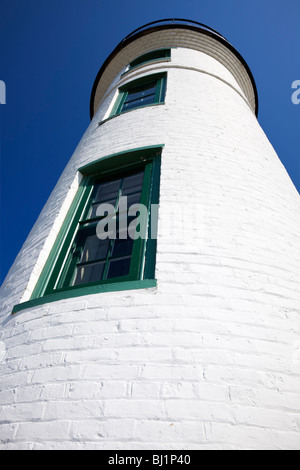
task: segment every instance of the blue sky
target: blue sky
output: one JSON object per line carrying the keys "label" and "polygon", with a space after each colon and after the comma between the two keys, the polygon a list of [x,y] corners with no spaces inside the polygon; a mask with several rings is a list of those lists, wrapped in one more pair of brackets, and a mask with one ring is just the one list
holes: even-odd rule
{"label": "blue sky", "polygon": [[7,101],[5,105],[0,105],[1,225],[0,232],[0,284],[4,278],[89,123],[89,103],[92,86],[98,70],[108,55],[123,38],[133,30],[148,22],[170,17],[185,18],[205,23],[223,34],[243,56],[251,69],[257,85],[259,100],[259,121],[297,188],[300,192],[300,165],[299,142],[300,105],[291,104],[292,82],[300,79],[300,0],[152,0],[148,2],[140,0],[25,0],[0,0],[0,79],[6,83]]}

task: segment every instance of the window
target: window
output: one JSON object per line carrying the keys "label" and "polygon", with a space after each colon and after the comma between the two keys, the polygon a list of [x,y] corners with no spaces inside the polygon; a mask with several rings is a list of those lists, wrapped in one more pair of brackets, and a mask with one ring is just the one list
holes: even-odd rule
{"label": "window", "polygon": [[115,106],[112,112],[111,116],[120,114],[133,109],[145,106],[162,103],[164,102],[166,86],[166,73],[158,74],[152,75],[130,82],[119,89],[119,95]]}
{"label": "window", "polygon": [[[111,285],[124,282],[154,279],[156,248],[156,238],[153,227],[156,223],[156,219],[159,195],[160,162],[161,146],[155,146],[106,157],[79,170],[84,176],[76,196],[32,296],[35,300],[44,296],[48,298],[53,294],[68,293],[75,294],[62,297],[88,294],[91,286],[95,294],[95,286]],[[142,205],[145,211],[137,210],[137,204]]]}
{"label": "window", "polygon": [[[134,246],[134,239],[128,235],[128,225],[138,219],[133,216],[127,217],[127,208],[134,204],[144,203],[148,204],[149,187],[144,186],[144,193],[142,199],[143,182],[149,179],[149,172],[151,172],[151,164],[145,167],[105,178],[95,178],[92,184],[93,188],[85,210],[79,221],[77,232],[66,259],[65,266],[57,283],[57,288],[65,288],[98,282],[106,282],[116,279],[120,281],[127,280],[134,271],[133,278],[137,279],[140,261],[135,252],[140,248]],[[103,215],[97,215],[100,206],[111,205],[111,212],[103,211]],[[123,211],[119,209],[120,198],[126,196],[127,204]],[[100,221],[103,235],[107,237],[102,240],[98,238],[97,229]],[[124,219],[126,224],[125,230],[120,229],[124,224]]]}
{"label": "window", "polygon": [[145,63],[148,62],[164,59],[170,59],[171,54],[171,50],[169,49],[161,49],[153,51],[144,54],[140,56],[134,60],[129,64],[129,70]]}

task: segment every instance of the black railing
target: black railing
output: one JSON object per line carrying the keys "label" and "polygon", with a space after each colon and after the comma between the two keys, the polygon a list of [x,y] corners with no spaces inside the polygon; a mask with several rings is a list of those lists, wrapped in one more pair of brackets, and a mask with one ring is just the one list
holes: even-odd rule
{"label": "black railing", "polygon": [[151,22],[144,25],[131,32],[131,33],[124,38],[122,42],[124,42],[136,34],[140,32],[145,31],[154,27],[157,26],[164,24],[172,26],[173,25],[183,25],[181,26],[187,25],[191,25],[199,27],[199,29],[203,29],[211,32],[228,42],[228,40],[218,32],[210,27],[202,23],[196,21],[178,18],[167,18],[169,19],[164,19]]}

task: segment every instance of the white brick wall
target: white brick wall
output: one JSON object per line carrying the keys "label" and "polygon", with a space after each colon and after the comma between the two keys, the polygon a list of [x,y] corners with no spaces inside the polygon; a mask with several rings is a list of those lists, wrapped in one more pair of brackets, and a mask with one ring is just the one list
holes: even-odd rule
{"label": "white brick wall", "polygon": [[[300,379],[299,375],[300,359],[300,290],[300,199],[287,174],[245,100],[239,87],[224,67],[203,53],[177,48],[171,67],[158,66],[168,72],[166,105],[134,110],[98,126],[114,97],[114,83],[81,141],[10,271],[1,290],[0,371],[0,440],[2,449],[264,449],[300,449]],[[56,302],[25,310],[11,317],[12,305],[29,297],[76,189],[78,167],[115,152],[161,143],[165,144],[162,157],[159,230],[156,275],[158,287],[153,289],[105,293]],[[192,222],[192,234],[182,229]]]}

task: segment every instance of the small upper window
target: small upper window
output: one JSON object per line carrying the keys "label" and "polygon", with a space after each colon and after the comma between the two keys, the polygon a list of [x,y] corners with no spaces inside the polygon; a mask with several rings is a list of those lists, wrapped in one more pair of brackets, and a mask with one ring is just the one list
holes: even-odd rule
{"label": "small upper window", "polygon": [[131,82],[123,86],[119,90],[119,95],[111,115],[112,116],[123,113],[132,109],[155,104],[163,103],[164,101],[166,85],[166,73],[158,74],[148,76]]}
{"label": "small upper window", "polygon": [[161,49],[153,51],[144,54],[133,60],[129,65],[129,70],[147,62],[163,59],[170,59],[171,54],[171,50],[169,49]]}

